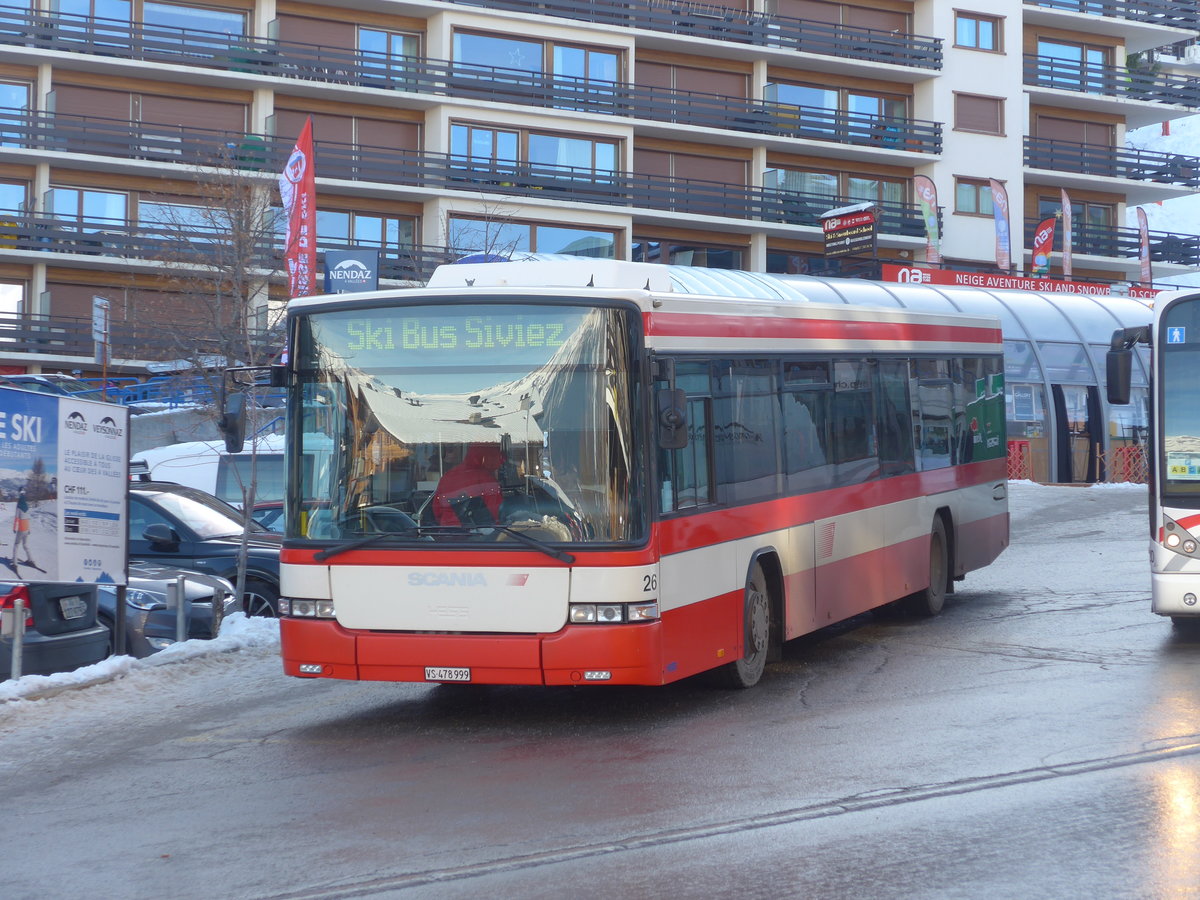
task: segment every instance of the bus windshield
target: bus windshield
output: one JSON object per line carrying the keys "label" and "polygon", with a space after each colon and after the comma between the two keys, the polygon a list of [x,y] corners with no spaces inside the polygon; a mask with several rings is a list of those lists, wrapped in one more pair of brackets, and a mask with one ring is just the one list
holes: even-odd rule
{"label": "bus windshield", "polygon": [[553,303],[504,304],[439,302],[435,305],[403,305],[314,312],[302,317],[298,327],[294,409],[304,410],[290,425],[294,459],[311,458],[315,465],[291,469],[287,531],[290,537],[356,541],[378,534],[381,541],[472,542],[526,537],[548,543],[619,543],[643,540],[647,526],[638,444],[636,321],[630,309]]}
{"label": "bus windshield", "polygon": [[1187,495],[1194,500],[1200,496],[1200,393],[1197,389],[1195,374],[1200,368],[1200,300],[1190,299],[1171,304],[1163,316],[1157,348],[1161,379],[1161,430],[1164,458],[1162,489],[1163,495]]}

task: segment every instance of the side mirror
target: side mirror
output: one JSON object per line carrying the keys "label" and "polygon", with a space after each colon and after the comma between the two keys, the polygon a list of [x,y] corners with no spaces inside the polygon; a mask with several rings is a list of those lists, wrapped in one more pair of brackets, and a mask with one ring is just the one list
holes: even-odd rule
{"label": "side mirror", "polygon": [[163,545],[178,544],[178,535],[168,526],[162,523],[154,523],[149,525],[144,529],[142,537],[150,543]]}
{"label": "side mirror", "polygon": [[224,438],[227,453],[236,453],[241,452],[244,446],[246,425],[246,393],[238,392],[226,397],[222,414],[218,423],[218,428]]}
{"label": "side mirror", "polygon": [[1113,405],[1124,405],[1130,403],[1131,385],[1132,359],[1133,354],[1131,349],[1110,349],[1106,355],[1106,386],[1108,402]]}
{"label": "side mirror", "polygon": [[280,388],[284,388],[288,386],[288,379],[287,381],[288,370],[286,365],[276,364],[272,364],[269,368],[269,383],[271,387]]}
{"label": "side mirror", "polygon": [[683,449],[688,444],[686,405],[686,393],[681,389],[662,389],[657,392],[657,421],[658,443],[661,448],[670,450]]}

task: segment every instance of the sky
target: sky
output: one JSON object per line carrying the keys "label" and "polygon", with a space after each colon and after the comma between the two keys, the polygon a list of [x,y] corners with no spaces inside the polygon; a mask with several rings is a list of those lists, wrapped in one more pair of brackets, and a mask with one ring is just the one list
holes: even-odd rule
{"label": "sky", "polygon": [[[215,691],[228,690],[223,680],[229,676],[229,656],[240,653],[247,663],[279,658],[279,628],[277,619],[249,618],[239,612],[228,617],[222,624],[220,636],[212,640],[192,639],[140,660],[121,655],[72,672],[46,676],[30,675],[0,683],[0,726],[7,715],[19,715],[23,721],[45,719],[45,728],[53,730],[57,713],[77,707],[82,699],[91,713],[102,712],[104,704],[121,705],[130,698],[153,693],[168,695],[183,690],[184,685],[195,686],[196,679],[213,678]],[[1131,502],[1144,502],[1146,486],[1138,484],[1097,484],[1086,487],[1044,485],[1029,481],[1011,481],[1010,486],[1010,512],[1014,515],[1044,507],[1058,508],[1083,496],[1086,491],[1131,491]],[[1024,556],[1007,552],[986,570],[988,582],[1020,584],[1027,579]],[[1092,519],[1088,527],[1119,529],[1104,519]],[[1149,567],[1145,565],[1147,586],[1149,581]],[[1063,527],[1075,527],[1070,521]]]}

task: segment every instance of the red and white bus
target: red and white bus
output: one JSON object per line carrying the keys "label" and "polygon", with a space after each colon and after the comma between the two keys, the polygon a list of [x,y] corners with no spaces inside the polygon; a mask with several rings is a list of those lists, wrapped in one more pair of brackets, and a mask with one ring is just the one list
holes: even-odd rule
{"label": "red and white bus", "polygon": [[[309,298],[289,303],[289,462],[282,574],[281,641],[285,672],[293,676],[390,681],[513,684],[663,684],[717,668],[735,686],[753,686],[783,642],[897,600],[919,614],[937,614],[956,579],[991,562],[1009,542],[1001,328],[993,318],[674,293],[664,266],[579,258],[573,261],[442,266],[426,288]],[[448,472],[468,454],[497,468],[490,496],[436,498]]]}
{"label": "red and white bus", "polygon": [[1107,385],[1110,404],[1129,404],[1135,347],[1147,343],[1152,350],[1149,378],[1150,409],[1148,417],[1137,417],[1150,422],[1147,455],[1151,581],[1151,610],[1181,626],[1200,624],[1200,392],[1195,381],[1200,368],[1200,293],[1193,289],[1160,293],[1155,300],[1151,324],[1115,331],[1108,359]]}

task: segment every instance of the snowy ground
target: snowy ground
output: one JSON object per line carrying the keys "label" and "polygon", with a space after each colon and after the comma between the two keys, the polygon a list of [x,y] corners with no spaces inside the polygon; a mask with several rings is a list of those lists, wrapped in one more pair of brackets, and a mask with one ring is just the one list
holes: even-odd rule
{"label": "snowy ground", "polygon": [[[99,683],[122,682],[128,692],[143,694],[148,691],[171,691],[179,682],[193,680],[222,655],[239,652],[261,659],[278,654],[278,620],[250,617],[237,613],[224,620],[220,636],[213,640],[188,640],[140,661],[126,656],[117,657],[71,672],[44,676],[32,675],[0,683],[0,719],[6,710],[34,704],[48,711],[54,710],[55,697]],[[1010,508],[1014,521],[1014,536],[1018,536],[1020,517],[1033,511],[1077,496],[1079,491],[1115,491],[1134,492],[1139,501],[1145,496],[1146,486],[1127,484],[1101,484],[1084,487],[1047,486],[1028,481],[1010,482]],[[1024,579],[1018,554],[1003,554],[986,572],[988,581],[996,584],[1019,583]],[[1109,524],[1100,518],[1088,526],[1099,528]]]}

